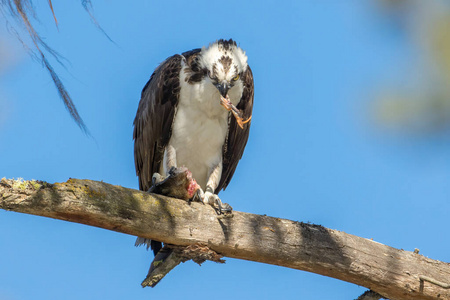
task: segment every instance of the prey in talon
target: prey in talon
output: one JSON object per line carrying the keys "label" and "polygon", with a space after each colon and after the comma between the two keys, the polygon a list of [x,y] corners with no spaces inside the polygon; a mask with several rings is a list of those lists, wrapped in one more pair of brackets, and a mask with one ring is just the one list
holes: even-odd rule
{"label": "prey in talon", "polygon": [[243,125],[247,123],[251,120],[251,116],[246,120],[244,121],[242,116],[242,112],[235,106],[233,104],[230,100],[227,94],[227,98],[225,98],[221,96],[221,105],[227,109],[229,111],[231,111],[235,118],[237,123],[242,130],[244,127]]}
{"label": "prey in talon", "polygon": [[141,98],[134,123],[134,143],[135,164],[141,190],[148,191],[153,184],[152,174],[158,173],[161,177],[160,183],[156,183],[153,190],[161,189],[179,175],[169,175],[172,168],[186,167],[192,174],[192,178],[198,184],[194,197],[206,204],[212,205],[220,213],[230,212],[232,208],[219,198],[218,193],[229,185],[248,140],[254,97],[253,75],[249,65],[247,56],[235,41],[221,39],[206,46],[170,56],[156,68],[142,91]]}
{"label": "prey in talon", "polygon": [[192,177],[192,173],[188,169],[184,167],[172,167],[169,171],[167,176],[163,176],[158,173],[154,173],[152,177],[152,185],[148,191],[148,192],[153,193],[164,195],[170,197],[186,200],[189,200],[194,198],[200,188],[200,187]]}

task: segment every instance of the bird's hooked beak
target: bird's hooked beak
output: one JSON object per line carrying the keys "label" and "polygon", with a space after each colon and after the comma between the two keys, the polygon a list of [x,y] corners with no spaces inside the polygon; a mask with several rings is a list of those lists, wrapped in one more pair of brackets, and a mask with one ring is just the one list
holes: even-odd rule
{"label": "bird's hooked beak", "polygon": [[230,84],[225,81],[224,81],[221,83],[216,84],[216,88],[218,89],[220,93],[223,98],[227,98],[228,96],[228,92],[231,87]]}
{"label": "bird's hooked beak", "polygon": [[244,121],[243,116],[243,112],[241,111],[232,103],[230,98],[228,94],[228,90],[232,87],[230,85],[225,82],[224,83],[216,85],[221,95],[220,97],[221,99],[220,103],[227,111],[231,111],[234,116],[236,119],[237,123],[241,129],[244,129],[244,124],[248,123],[251,119],[251,115],[247,120]]}
{"label": "bird's hooked beak", "polygon": [[221,98],[220,104],[229,111],[232,109],[232,104],[228,94],[228,90],[230,89],[230,85],[225,81],[221,82],[223,83],[218,83],[215,85],[218,90],[220,94],[220,100]]}

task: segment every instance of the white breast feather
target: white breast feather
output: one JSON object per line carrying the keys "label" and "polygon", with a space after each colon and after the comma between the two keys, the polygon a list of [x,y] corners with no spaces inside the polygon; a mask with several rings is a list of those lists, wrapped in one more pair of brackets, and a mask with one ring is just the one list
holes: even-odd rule
{"label": "white breast feather", "polygon": [[[222,160],[222,151],[228,129],[228,112],[224,107],[220,105],[220,95],[218,91],[211,83],[207,77],[199,83],[195,84],[190,84],[185,81],[184,62],[180,73],[180,93],[178,105],[172,129],[172,133],[169,144],[175,148],[176,152],[177,166],[185,166],[191,171],[198,184],[204,189],[206,188],[207,180],[210,170]],[[239,102],[243,89],[242,84],[236,84],[229,92],[230,98],[235,106]]]}

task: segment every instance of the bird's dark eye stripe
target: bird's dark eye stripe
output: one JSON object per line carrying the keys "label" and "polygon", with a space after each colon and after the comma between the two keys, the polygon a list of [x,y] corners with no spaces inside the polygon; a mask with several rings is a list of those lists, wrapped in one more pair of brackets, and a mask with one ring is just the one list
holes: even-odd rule
{"label": "bird's dark eye stripe", "polygon": [[214,82],[218,80],[217,79],[213,74],[211,71],[210,71],[207,72],[209,78]]}

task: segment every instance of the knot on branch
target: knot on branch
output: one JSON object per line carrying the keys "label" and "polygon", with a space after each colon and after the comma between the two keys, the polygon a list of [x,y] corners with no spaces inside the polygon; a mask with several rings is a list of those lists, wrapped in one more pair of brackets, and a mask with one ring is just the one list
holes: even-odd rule
{"label": "knot on branch", "polygon": [[207,260],[210,260],[219,263],[226,263],[222,258],[223,256],[212,250],[207,245],[200,243],[196,243],[188,246],[168,245],[166,244],[156,255],[151,265],[147,276],[141,284],[144,287],[148,286],[153,287],[161,281],[169,272],[179,264],[191,260],[200,265]]}
{"label": "knot on branch", "polygon": [[200,265],[207,260],[213,261],[219,263],[225,263],[225,260],[222,259],[223,256],[212,250],[206,245],[201,243],[196,243],[185,247],[181,246],[170,245],[169,247],[174,249],[174,250],[183,260],[183,262],[190,260],[192,260],[196,263]]}

